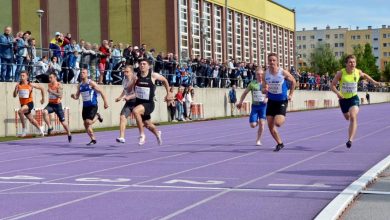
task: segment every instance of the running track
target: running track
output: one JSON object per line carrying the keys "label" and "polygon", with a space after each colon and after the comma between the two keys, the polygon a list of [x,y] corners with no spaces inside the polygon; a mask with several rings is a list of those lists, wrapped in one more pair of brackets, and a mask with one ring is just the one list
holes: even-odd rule
{"label": "running track", "polygon": [[263,147],[254,147],[255,129],[250,129],[247,118],[192,123],[159,127],[163,133],[164,145],[156,146],[156,139],[147,132],[147,144],[142,147],[136,145],[137,130],[133,129],[127,131],[127,144],[114,143],[118,131],[97,133],[98,144],[91,148],[84,145],[89,141],[86,134],[75,135],[73,144],[67,144],[65,136],[30,139],[0,143],[0,219],[185,219],[312,219],[341,191],[371,167],[390,153],[390,149],[386,143],[390,142],[390,123],[389,104],[362,106],[359,118],[359,127],[357,137],[351,150],[345,148],[348,123],[343,119],[339,109],[320,110],[316,111],[289,113],[285,126],[280,130],[286,147],[278,153],[272,151],[275,145],[267,130],[263,139]]}

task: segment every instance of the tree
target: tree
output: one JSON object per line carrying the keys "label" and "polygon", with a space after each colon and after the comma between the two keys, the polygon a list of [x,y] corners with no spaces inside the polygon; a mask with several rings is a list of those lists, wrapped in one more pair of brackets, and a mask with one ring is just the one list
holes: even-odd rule
{"label": "tree", "polygon": [[384,81],[387,81],[387,83],[390,79],[390,62],[388,62],[384,69],[384,72],[383,70],[382,74]]}
{"label": "tree", "polygon": [[313,54],[311,55],[310,60],[311,66],[315,73],[322,75],[328,73],[333,76],[340,67],[339,63],[334,55],[333,51],[330,47],[323,44],[318,44],[318,45]]}
{"label": "tree", "polygon": [[360,45],[354,47],[354,55],[356,56],[357,68],[362,70],[365,73],[369,75],[376,80],[380,80],[380,73],[378,68],[376,65],[376,59],[372,52],[372,48],[370,44],[366,43],[363,49]]}

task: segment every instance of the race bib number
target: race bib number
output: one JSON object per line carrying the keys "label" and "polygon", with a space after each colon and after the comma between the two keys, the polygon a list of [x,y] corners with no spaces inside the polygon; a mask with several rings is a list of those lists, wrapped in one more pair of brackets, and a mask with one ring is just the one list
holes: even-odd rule
{"label": "race bib number", "polygon": [[57,99],[57,96],[53,95],[55,94],[49,93],[49,99]]}
{"label": "race bib number", "polygon": [[256,102],[264,102],[266,97],[265,94],[264,94],[260,91],[253,91],[253,101]]}
{"label": "race bib number", "polygon": [[19,90],[19,98],[29,98],[30,91],[27,89],[21,89],[23,90]]}
{"label": "race bib number", "polygon": [[148,87],[140,87],[136,86],[135,89],[136,97],[139,99],[145,100],[149,100],[150,94],[150,88]]}
{"label": "race bib number", "polygon": [[81,92],[81,94],[83,101],[91,101],[91,99],[90,92],[88,91],[83,91],[85,92]]}
{"label": "race bib number", "polygon": [[268,83],[268,91],[273,94],[281,94],[282,92],[282,83]]}
{"label": "race bib number", "polygon": [[342,93],[357,93],[357,83],[355,82],[348,83],[344,82],[342,86]]}

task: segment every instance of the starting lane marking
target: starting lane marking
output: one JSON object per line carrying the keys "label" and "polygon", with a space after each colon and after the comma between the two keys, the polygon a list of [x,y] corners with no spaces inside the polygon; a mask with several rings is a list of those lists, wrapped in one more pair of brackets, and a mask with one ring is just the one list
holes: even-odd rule
{"label": "starting lane marking", "polygon": [[268,184],[268,186],[273,187],[304,187],[321,188],[329,188],[332,186],[321,183],[316,183],[314,184]]}
{"label": "starting lane marking", "polygon": [[75,179],[75,181],[80,182],[99,182],[116,183],[128,182],[132,179],[124,178],[118,178],[114,179],[102,178],[91,177],[87,177],[85,178],[81,178]]}
{"label": "starting lane marking", "polygon": [[41,180],[45,178],[43,178],[34,176],[24,175],[17,175],[13,176],[0,176],[0,180]]}
{"label": "starting lane marking", "polygon": [[180,179],[172,179],[174,180],[170,180],[163,183],[167,184],[184,183],[194,185],[218,185],[226,183],[224,181],[212,180],[208,180],[203,182],[190,180]]}

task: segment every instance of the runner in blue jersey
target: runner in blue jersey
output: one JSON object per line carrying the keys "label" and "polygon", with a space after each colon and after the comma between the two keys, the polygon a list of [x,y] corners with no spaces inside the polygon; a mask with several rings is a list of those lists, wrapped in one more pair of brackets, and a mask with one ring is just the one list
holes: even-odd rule
{"label": "runner in blue jersey", "polygon": [[[266,113],[268,125],[271,134],[277,143],[276,147],[274,151],[276,152],[282,149],[284,146],[283,142],[276,128],[284,124],[288,103],[292,99],[296,83],[295,79],[290,73],[279,66],[279,62],[277,56],[274,52],[268,55],[268,69],[267,69],[263,79],[263,87],[264,91],[267,91],[268,100]],[[288,94],[288,90],[287,81],[291,82],[291,88]]]}
{"label": "runner in blue jersey", "polygon": [[97,143],[92,127],[92,126],[98,119],[101,123],[103,120],[98,112],[98,102],[97,98],[99,93],[101,95],[104,102],[104,108],[107,109],[108,107],[108,103],[105,95],[101,89],[97,84],[97,83],[93,81],[88,78],[88,69],[82,69],[81,74],[81,83],[78,85],[76,93],[71,95],[72,99],[78,100],[81,94],[83,100],[83,104],[82,117],[84,122],[84,126],[91,140],[87,145],[92,145]]}
{"label": "runner in blue jersey", "polygon": [[242,95],[238,104],[237,103],[237,108],[240,109],[245,98],[250,91],[252,94],[252,108],[249,119],[250,124],[251,128],[255,128],[257,125],[259,126],[257,134],[256,145],[258,146],[262,145],[261,142],[261,138],[263,133],[266,117],[266,113],[267,103],[268,99],[266,98],[266,94],[263,93],[262,84],[263,77],[264,73],[263,69],[261,67],[257,67],[256,72],[256,80],[252,80]]}

